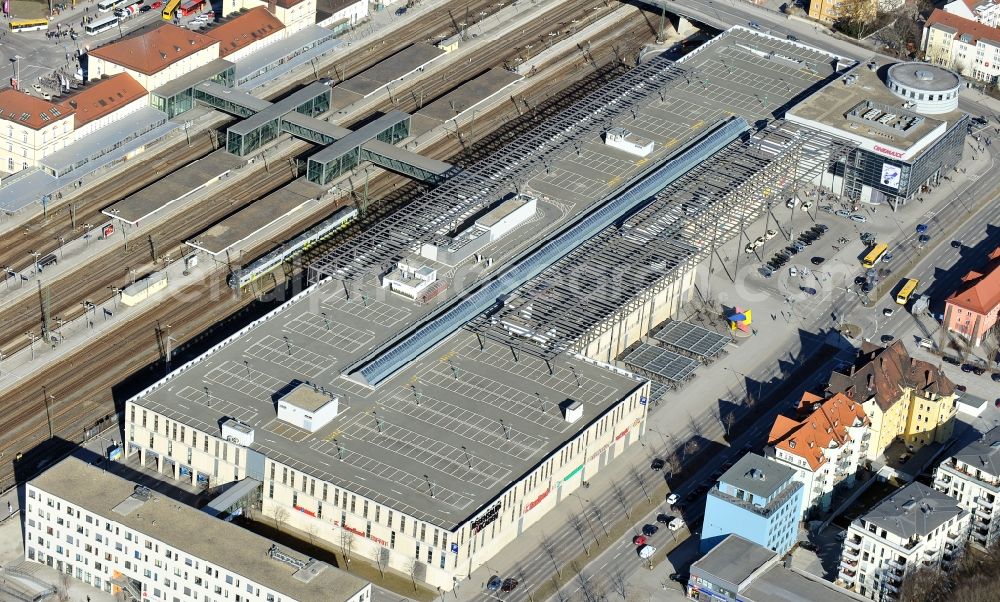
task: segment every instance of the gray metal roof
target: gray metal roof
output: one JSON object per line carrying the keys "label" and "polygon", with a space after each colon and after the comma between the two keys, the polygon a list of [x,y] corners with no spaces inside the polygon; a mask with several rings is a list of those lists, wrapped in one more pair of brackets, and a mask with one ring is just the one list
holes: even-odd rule
{"label": "gray metal roof", "polygon": [[727,471],[720,477],[719,481],[763,498],[769,498],[789,482],[795,476],[795,470],[752,452],[744,455]]}
{"label": "gray metal roof", "polygon": [[[235,80],[238,88],[245,89],[261,86],[303,63],[307,62],[316,56],[327,54],[346,42],[336,38],[336,34],[326,28],[315,25],[311,25],[296,32],[283,39],[274,41],[235,63]],[[310,47],[308,51],[302,52],[304,47]],[[287,58],[295,53],[294,58]]]}
{"label": "gray metal roof", "polygon": [[[41,164],[59,174],[66,172],[71,166],[76,166],[73,171],[92,161],[96,161],[113,150],[117,150],[118,145],[129,136],[138,139],[160,127],[168,124],[167,114],[148,106],[129,114],[128,117],[111,123],[84,137],[70,145],[43,158]],[[153,135],[163,135],[161,132]]]}
{"label": "gray metal roof", "polygon": [[217,58],[204,65],[171,80],[149,93],[164,98],[168,98],[197,86],[201,82],[208,80],[234,66],[234,63],[222,58]]}
{"label": "gray metal roof", "polygon": [[858,519],[875,525],[905,540],[915,537],[923,537],[950,520],[966,513],[955,499],[920,482],[912,482],[889,496],[868,512]]}
{"label": "gray metal roof", "polygon": [[444,50],[419,41],[385,59],[373,66],[341,83],[339,87],[367,96],[384,86],[422,68],[445,54]]}
{"label": "gray metal roof", "polygon": [[393,110],[385,114],[355,130],[310,157],[310,161],[325,163],[339,157],[373,139],[383,131],[397,124],[408,120],[410,116],[402,111]]}
{"label": "gray metal roof", "polygon": [[985,473],[996,476],[1000,475],[1000,427],[994,427],[979,439],[967,445],[952,455],[953,458]]}
{"label": "gray metal roof", "polygon": [[711,358],[722,352],[732,339],[727,335],[721,334],[698,325],[676,320],[671,320],[664,324],[662,328],[654,335],[654,339],[670,347],[704,358]]}
{"label": "gray metal roof", "polygon": [[738,591],[740,585],[752,575],[777,559],[779,555],[774,551],[735,534],[731,534],[691,565],[691,574],[705,579],[713,583],[729,584],[731,591]]}
{"label": "gray metal roof", "polygon": [[621,361],[638,370],[649,373],[664,380],[672,382],[680,382],[691,376],[700,365],[697,361],[677,354],[665,349],[644,343],[641,344],[625,356]]}
{"label": "gray metal roof", "polygon": [[297,107],[323,94],[330,95],[330,87],[318,82],[314,82],[275,102],[260,112],[234,125],[229,127],[227,131],[243,135],[247,134],[270,121],[275,120],[292,111]]}
{"label": "gray metal roof", "polygon": [[793,568],[787,568],[777,563],[755,579],[740,593],[741,599],[750,602],[869,602],[870,599],[840,587],[826,580]]}

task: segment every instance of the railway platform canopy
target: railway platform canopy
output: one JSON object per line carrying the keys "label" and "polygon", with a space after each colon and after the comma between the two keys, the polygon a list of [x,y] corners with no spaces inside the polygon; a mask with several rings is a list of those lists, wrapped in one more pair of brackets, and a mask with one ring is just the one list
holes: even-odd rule
{"label": "railway platform canopy", "polygon": [[395,82],[424,69],[434,61],[446,54],[444,50],[422,42],[418,42],[407,47],[360,73],[340,83],[338,87],[357,94],[362,98],[367,98],[384,87],[390,87]]}
{"label": "railway platform canopy", "polygon": [[475,111],[477,106],[523,78],[521,75],[504,69],[492,68],[419,109],[413,116],[413,124],[411,128],[414,134],[418,135],[437,127],[447,121],[461,116],[470,110]]}
{"label": "railway platform canopy", "polygon": [[242,166],[244,161],[220,148],[205,157],[188,164],[128,196],[110,205],[102,210],[103,214],[132,226],[138,226],[141,222],[174,203],[183,199],[223,177],[233,170]]}
{"label": "railway platform canopy", "polygon": [[150,105],[164,112],[171,118],[194,108],[195,100],[194,96],[196,87],[203,82],[216,82],[222,87],[231,88],[233,84],[235,67],[234,63],[222,58],[217,58],[206,64],[176,78],[150,92]]}
{"label": "railway platform canopy", "polygon": [[236,61],[233,82],[234,87],[246,91],[252,91],[285,75],[292,70],[315,59],[329,54],[344,44],[343,40],[337,39],[338,33],[330,29],[316,25],[311,25],[293,33],[283,40],[276,41],[256,51],[252,55]]}
{"label": "railway platform canopy", "polygon": [[190,246],[218,258],[227,253],[236,253],[238,257],[232,257],[232,261],[237,261],[240,252],[239,245],[284,217],[293,213],[308,203],[320,199],[325,192],[322,188],[301,177],[236,212],[186,242]]}

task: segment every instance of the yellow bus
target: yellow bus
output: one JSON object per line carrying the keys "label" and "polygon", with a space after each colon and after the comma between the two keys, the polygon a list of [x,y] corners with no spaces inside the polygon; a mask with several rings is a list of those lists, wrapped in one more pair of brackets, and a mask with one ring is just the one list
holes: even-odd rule
{"label": "yellow bus", "polygon": [[171,21],[173,20],[178,9],[181,3],[181,0],[167,0],[162,10],[162,17],[164,20]]}
{"label": "yellow bus", "polygon": [[49,23],[47,19],[30,19],[28,20],[11,20],[9,23],[9,29],[13,32],[24,32],[40,30],[47,30],[49,26]]}
{"label": "yellow bus", "polygon": [[904,280],[902,286],[896,296],[896,300],[897,304],[904,305],[906,304],[920,282],[913,278]]}
{"label": "yellow bus", "polygon": [[862,259],[862,265],[866,268],[872,268],[882,257],[888,249],[888,245],[885,243],[877,243],[867,255]]}

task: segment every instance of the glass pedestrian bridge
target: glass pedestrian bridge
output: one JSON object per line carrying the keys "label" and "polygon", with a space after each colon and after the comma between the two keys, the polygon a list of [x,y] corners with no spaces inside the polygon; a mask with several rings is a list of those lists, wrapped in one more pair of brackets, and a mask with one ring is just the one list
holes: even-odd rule
{"label": "glass pedestrian bridge", "polygon": [[392,111],[353,131],[317,117],[329,111],[332,93],[330,86],[315,82],[274,103],[259,99],[247,93],[208,80],[194,87],[194,100],[241,118],[241,122],[229,127],[226,134],[226,150],[237,156],[248,156],[285,133],[324,147],[307,160],[307,177],[309,181],[324,186],[367,161],[401,174],[433,184],[440,183],[456,169],[450,164],[424,157],[393,145],[410,136],[410,115],[401,111]]}

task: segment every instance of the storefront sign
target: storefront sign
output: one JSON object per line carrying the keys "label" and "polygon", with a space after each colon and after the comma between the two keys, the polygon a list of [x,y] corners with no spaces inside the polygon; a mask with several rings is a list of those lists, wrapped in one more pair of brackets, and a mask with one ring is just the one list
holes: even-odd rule
{"label": "storefront sign", "polygon": [[[338,526],[345,530],[361,537],[365,537],[385,547],[388,547],[388,542],[380,538],[373,536],[368,536],[362,531],[345,524],[341,526],[340,521],[333,521],[334,526]],[[296,505],[295,509],[300,509]]]}
{"label": "storefront sign", "polygon": [[294,505],[293,508],[301,512],[310,516],[314,517],[316,516],[315,512],[309,510],[303,507],[298,505]]}
{"label": "storefront sign", "polygon": [[544,492],[539,495],[536,499],[531,502],[526,504],[523,512],[526,513],[528,512],[538,505],[547,497],[550,492],[550,489],[546,489]]}
{"label": "storefront sign", "polygon": [[484,514],[472,521],[470,526],[472,534],[476,534],[482,529],[496,520],[499,516],[501,505],[499,501],[494,507],[490,509]]}
{"label": "storefront sign", "polygon": [[625,430],[620,433],[616,436],[615,441],[617,441],[623,438],[629,433],[630,429],[631,428],[626,428]]}
{"label": "storefront sign", "polygon": [[905,153],[901,151],[875,144],[873,147],[874,151],[884,155],[899,159],[902,159]]}
{"label": "storefront sign", "polygon": [[456,543],[452,543],[451,546],[451,552],[457,554],[459,550],[459,545]]}
{"label": "storefront sign", "polygon": [[572,478],[584,468],[583,464],[581,464],[564,477],[563,477],[562,481],[567,481],[571,479]]}

